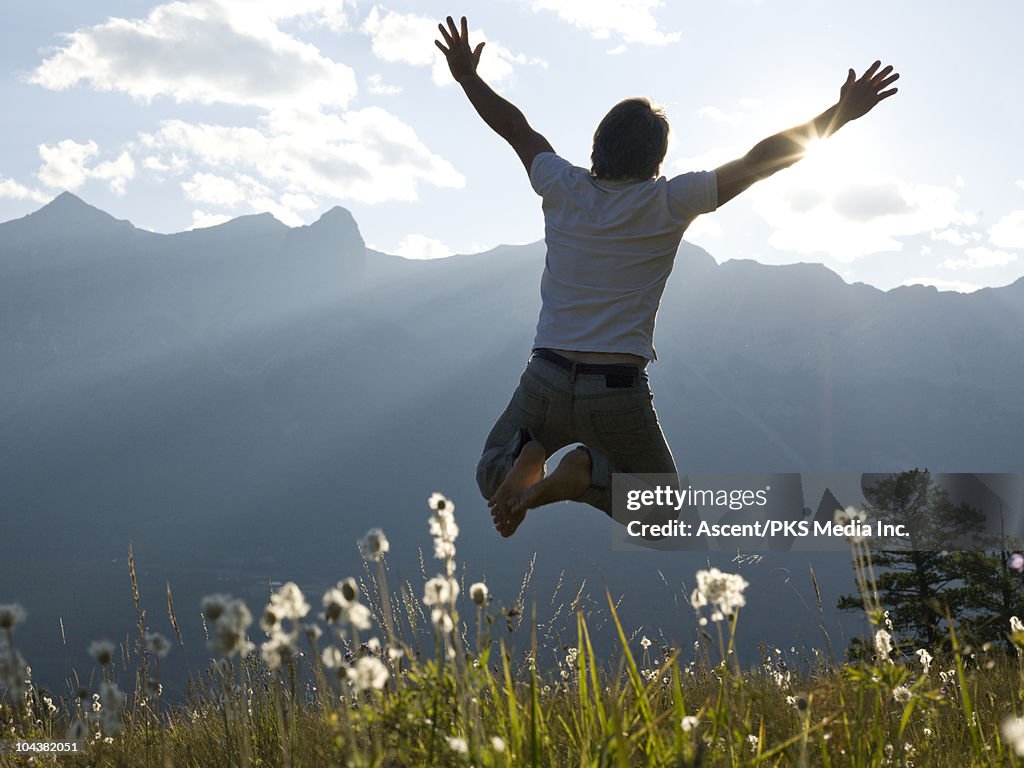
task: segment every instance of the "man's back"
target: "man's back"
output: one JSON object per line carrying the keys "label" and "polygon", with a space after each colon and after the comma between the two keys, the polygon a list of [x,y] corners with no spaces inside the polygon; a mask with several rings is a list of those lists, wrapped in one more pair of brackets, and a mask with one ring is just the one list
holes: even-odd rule
{"label": "man's back", "polygon": [[714,209],[716,197],[715,174],[710,172],[684,174],[669,180],[609,181],[598,178],[551,152],[537,154],[530,169],[531,185],[543,199],[547,256],[541,289],[543,304],[533,347],[635,355],[648,360],[654,359],[653,334],[656,312],[684,230],[697,215]]}

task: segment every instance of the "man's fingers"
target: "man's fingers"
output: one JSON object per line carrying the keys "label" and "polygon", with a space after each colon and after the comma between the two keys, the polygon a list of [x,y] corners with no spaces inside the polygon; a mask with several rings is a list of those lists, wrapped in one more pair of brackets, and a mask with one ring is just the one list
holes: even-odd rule
{"label": "man's fingers", "polygon": [[443,23],[439,23],[438,28],[445,42],[450,46],[452,43],[452,39],[448,31],[445,27]]}
{"label": "man's fingers", "polygon": [[438,49],[446,56],[447,56],[449,52],[449,48],[445,47],[440,41],[435,40],[435,44]]}
{"label": "man's fingers", "polygon": [[848,71],[847,84],[851,84],[855,81],[856,77],[854,69],[850,68]]}
{"label": "man's fingers", "polygon": [[863,75],[862,79],[866,80],[870,80],[874,75],[877,70],[881,65],[881,60],[876,60]]}
{"label": "man's fingers", "polygon": [[454,20],[451,16],[447,16],[447,21],[449,28],[451,37],[453,41],[459,41],[459,33]]}
{"label": "man's fingers", "polygon": [[877,86],[879,89],[884,88],[899,79],[900,75],[896,73],[878,83]]}
{"label": "man's fingers", "polygon": [[480,57],[485,44],[484,42],[480,42],[473,52],[474,60],[478,65]]}
{"label": "man's fingers", "polygon": [[882,92],[878,94],[878,99],[879,101],[897,93],[898,89],[894,88],[889,90]]}
{"label": "man's fingers", "polygon": [[466,17],[462,15],[461,20],[461,32],[463,39],[468,40],[468,22]]}

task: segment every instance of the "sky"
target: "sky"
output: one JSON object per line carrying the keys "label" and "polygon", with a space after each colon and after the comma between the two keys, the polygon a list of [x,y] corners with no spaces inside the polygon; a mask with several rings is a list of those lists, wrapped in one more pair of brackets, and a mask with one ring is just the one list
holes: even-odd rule
{"label": "sky", "polygon": [[899,93],[813,149],[801,163],[772,177],[690,227],[685,238],[707,249],[719,261],[749,258],[771,264],[821,262],[848,280],[887,289],[917,282],[960,292],[1005,285],[1024,275],[1024,167],[1018,138],[1024,104],[1015,96],[1024,58],[1018,41],[1024,7],[1012,0],[972,4],[948,1],[864,7],[822,0],[718,0],[707,2],[637,0],[466,0],[462,3],[343,0],[91,0],[87,3],[38,0],[5,4],[0,49],[0,97],[5,121],[0,143],[0,222],[24,216],[65,190],[141,228],[168,233],[216,224],[240,215],[268,211],[289,226],[307,225],[336,204],[352,211],[370,248],[414,258],[435,258],[543,238],[540,204],[515,153],[477,118],[434,46],[437,22],[449,14],[468,16],[472,41],[487,40],[479,71],[570,161],[588,168],[592,132],[605,112],[620,99],[643,94],[665,108],[673,129],[663,175],[709,169],[740,156],[763,137],[813,117],[834,103],[850,66],[860,73],[877,58],[900,71]]}

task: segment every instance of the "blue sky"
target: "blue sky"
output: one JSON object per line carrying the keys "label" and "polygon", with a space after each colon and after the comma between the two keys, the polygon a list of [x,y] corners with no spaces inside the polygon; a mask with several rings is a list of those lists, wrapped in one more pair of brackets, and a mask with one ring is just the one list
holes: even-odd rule
{"label": "blue sky", "polygon": [[873,7],[807,0],[726,0],[688,3],[647,0],[492,0],[452,4],[346,0],[94,0],[88,3],[40,0],[7,4],[0,48],[0,95],[6,122],[0,145],[0,221],[25,215],[66,189],[116,216],[161,233],[179,231],[265,210],[291,225],[309,223],[335,204],[351,209],[371,247],[412,257],[440,256],[541,239],[540,206],[514,153],[476,118],[433,47],[435,23],[449,13],[468,15],[474,39],[487,39],[481,71],[571,161],[587,167],[592,131],[608,107],[626,96],[645,94],[665,107],[673,127],[672,143],[663,174],[710,168],[734,158],[766,135],[814,116],[834,102],[849,66],[862,70],[878,57],[897,66],[900,93],[819,146],[798,166],[775,176],[692,226],[686,238],[706,248],[719,260],[750,257],[767,263],[822,262],[848,279],[887,288],[917,281],[959,291],[1007,284],[1024,274],[1024,164],[1020,161],[1017,75],[1023,62],[1017,37],[1024,13],[1018,3],[902,3]]}

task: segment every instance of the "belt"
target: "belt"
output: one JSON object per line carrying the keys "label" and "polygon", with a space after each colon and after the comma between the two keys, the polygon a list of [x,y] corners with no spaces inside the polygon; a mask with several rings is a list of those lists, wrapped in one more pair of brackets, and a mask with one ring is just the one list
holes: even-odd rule
{"label": "belt", "polygon": [[551,363],[565,370],[574,371],[580,375],[600,375],[631,378],[634,382],[639,379],[644,370],[640,365],[620,364],[604,364],[580,363],[569,359],[547,348],[538,348],[533,351],[533,356]]}

